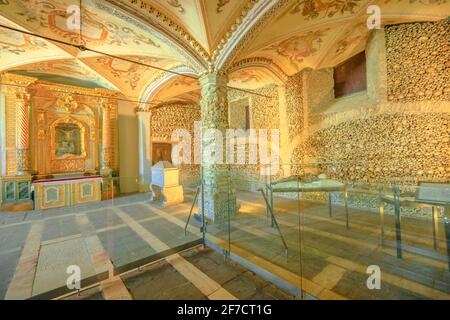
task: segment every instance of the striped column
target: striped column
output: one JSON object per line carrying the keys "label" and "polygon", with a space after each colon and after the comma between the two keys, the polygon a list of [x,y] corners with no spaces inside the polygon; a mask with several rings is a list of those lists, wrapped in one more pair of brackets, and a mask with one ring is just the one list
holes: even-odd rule
{"label": "striped column", "polygon": [[102,170],[107,170],[111,169],[112,163],[112,143],[111,120],[111,113],[112,105],[108,103],[104,103],[103,106],[102,129],[102,137],[101,158],[101,162],[100,160]]}
{"label": "striped column", "polygon": [[18,175],[29,174],[31,170],[30,145],[29,136],[30,138],[30,110],[29,97],[27,94],[19,93],[16,96],[16,101],[15,105],[16,109],[16,149],[17,173]]}

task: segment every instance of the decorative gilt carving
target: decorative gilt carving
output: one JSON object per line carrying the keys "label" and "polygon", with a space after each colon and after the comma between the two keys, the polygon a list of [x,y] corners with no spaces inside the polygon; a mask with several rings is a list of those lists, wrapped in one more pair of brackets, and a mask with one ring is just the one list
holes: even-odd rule
{"label": "decorative gilt carving", "polygon": [[63,160],[56,160],[51,162],[51,172],[54,173],[59,173],[78,172],[84,172],[85,170],[85,160],[83,159],[65,159]]}
{"label": "decorative gilt carving", "polygon": [[[37,80],[36,78],[19,75],[8,73],[2,73],[4,74],[0,74],[1,84],[6,86],[2,87],[2,89],[10,90],[10,92],[25,92],[25,87],[29,86],[29,85]],[[12,86],[7,86],[10,85]]]}
{"label": "decorative gilt carving", "polygon": [[217,3],[217,13],[219,13],[223,11],[223,7],[227,5],[230,1],[231,0],[218,0]]}
{"label": "decorative gilt carving", "polygon": [[30,93],[32,94],[38,90],[42,91],[46,91],[50,97],[55,97],[60,99],[64,99],[68,94],[74,95],[94,97],[102,98],[116,98],[118,93],[107,89],[97,88],[93,89],[67,85],[50,83],[41,81],[36,81],[30,88]]}
{"label": "decorative gilt carving", "polygon": [[173,7],[178,8],[179,12],[183,14],[185,13],[185,10],[182,5],[181,5],[179,0],[167,0],[167,3]]}
{"label": "decorative gilt carving", "polygon": [[113,155],[112,140],[113,139],[111,117],[111,112],[113,108],[112,104],[102,99],[101,101],[101,105],[103,109],[102,126],[102,135],[100,165],[103,170],[112,168]]}
{"label": "decorative gilt carving", "polygon": [[30,151],[28,148],[24,149],[18,149],[20,148],[16,149],[16,165],[18,173],[21,173],[30,171],[31,164]]}
{"label": "decorative gilt carving", "polygon": [[37,136],[39,140],[45,140],[45,115],[43,112],[39,112],[37,118],[38,132]]}
{"label": "decorative gilt carving", "polygon": [[78,104],[71,95],[67,95],[62,98],[63,99],[58,99],[56,103],[57,107],[61,109],[68,113],[74,113],[79,110],[79,106]]}
{"label": "decorative gilt carving", "polygon": [[[29,88],[33,101],[33,105],[40,106],[33,110],[35,122],[34,135],[39,143],[34,144],[35,152],[37,164],[34,166],[39,174],[70,172],[82,172],[86,170],[99,170],[102,154],[101,136],[99,136],[101,122],[100,114],[105,107],[109,112],[112,123],[117,117],[117,93],[110,90],[98,88],[94,89],[65,85],[55,84],[38,81]],[[81,142],[81,152],[74,155],[56,156],[55,130],[52,126],[56,126],[62,119],[70,119],[69,123],[79,122]],[[114,122],[110,131],[111,146],[115,146]],[[111,156],[113,168],[116,168],[115,147],[111,147],[114,149]]]}
{"label": "decorative gilt carving", "polygon": [[104,169],[109,169],[112,167],[113,155],[113,148],[109,147],[102,147],[101,154],[101,167],[104,171]]}

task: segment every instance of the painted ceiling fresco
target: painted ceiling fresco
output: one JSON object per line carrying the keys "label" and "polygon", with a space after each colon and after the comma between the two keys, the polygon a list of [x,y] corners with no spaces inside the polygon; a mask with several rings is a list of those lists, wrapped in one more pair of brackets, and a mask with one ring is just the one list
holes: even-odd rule
{"label": "painted ceiling fresco", "polygon": [[[46,36],[72,45],[54,42],[0,27],[0,72],[12,71],[33,74],[47,74],[54,79],[66,77],[76,79],[120,91],[126,96],[138,98],[152,82],[161,77],[167,69],[184,66],[199,74],[205,70],[217,54],[221,54],[228,44],[247,38],[251,39],[234,54],[229,52],[233,65],[241,61],[265,59],[286,77],[308,67],[315,69],[334,66],[364,49],[370,33],[366,25],[368,5],[375,3],[381,8],[382,24],[392,24],[415,21],[433,21],[450,16],[450,0],[289,0],[285,2],[272,0],[83,0],[80,9],[78,0],[0,0],[0,24],[6,26]],[[160,87],[154,98],[159,102],[174,101],[193,102],[199,99],[198,80],[178,77]],[[236,68],[229,74],[230,86],[246,89],[253,89],[275,82],[274,74],[260,65]],[[268,10],[261,24],[252,17],[262,8],[273,5],[274,10]],[[79,8],[81,24],[74,28],[74,12],[68,9],[73,6]],[[97,52],[105,52],[116,57],[102,55]],[[231,36],[242,31],[237,39]],[[258,26],[253,34],[252,25]]]}
{"label": "painted ceiling fresco", "polygon": [[200,99],[200,88],[198,80],[192,78],[180,76],[176,76],[176,77],[165,83],[165,85],[160,88],[157,93],[153,96],[152,101],[163,104],[168,102],[185,103],[197,103]]}
{"label": "painted ceiling fresco", "polygon": [[238,70],[233,72],[229,76],[229,84],[231,87],[244,89],[251,90],[257,89],[259,87],[272,83],[277,83],[279,80],[275,78],[272,73],[267,70],[263,68],[255,67]]}
{"label": "painted ceiling fresco", "polygon": [[249,0],[139,0],[154,6],[170,16],[177,23],[185,28],[207,51],[211,53],[239,15]]}
{"label": "painted ceiling fresco", "polygon": [[142,25],[140,26],[127,20],[100,2],[88,0],[83,0],[80,12],[80,27],[71,27],[72,18],[68,8],[80,5],[78,0],[53,0],[49,1],[31,0],[9,1],[0,1],[0,9],[3,17],[21,26],[26,30],[66,42],[74,44],[82,44],[90,48],[101,51],[107,50],[111,54],[128,54],[133,51],[143,55],[154,55],[170,57],[179,57],[179,55],[163,41],[156,36],[151,30]]}
{"label": "painted ceiling fresco", "polygon": [[94,71],[92,70],[80,61],[75,59],[59,59],[57,60],[45,61],[16,67],[9,70],[14,71],[19,71],[26,72],[28,75],[33,76],[33,74],[46,74],[86,80],[95,83],[99,84],[99,86],[105,87],[114,90],[118,89]]}
{"label": "painted ceiling fresco", "polygon": [[[160,70],[145,66],[149,65],[164,69],[170,69],[180,63],[176,61],[169,59],[157,57],[149,57],[141,56],[128,55],[124,56],[113,57],[101,56],[96,56],[81,59],[84,63],[112,82],[119,88],[121,92],[130,97],[138,98],[144,87],[160,74]],[[119,59],[123,58],[127,60]]]}
{"label": "painted ceiling fresco", "polygon": [[[80,28],[70,29],[68,8],[72,5],[79,6],[79,0],[53,0],[49,1],[31,0],[12,1],[2,0],[0,4],[0,24],[17,29],[35,33],[76,45],[83,45],[97,51],[103,52],[130,60],[164,69],[181,64],[190,66],[190,62],[163,35],[159,34],[148,26],[121,13],[114,10],[103,1],[82,0]],[[91,51],[81,51],[76,48],[0,27],[0,72],[7,71],[31,75],[38,74],[41,80],[44,73],[49,75],[46,79],[74,78],[98,86],[120,91],[127,96],[136,98],[159,70],[119,59],[98,54]]]}
{"label": "painted ceiling fresco", "polygon": [[[367,17],[367,7],[375,2],[370,0],[292,0],[276,14],[245,50],[241,57],[255,57],[262,56],[269,57],[289,75],[308,67],[316,69],[335,65],[339,63],[364,49],[369,35],[369,30],[366,25]],[[389,24],[416,21],[438,20],[446,17],[450,12],[450,1],[444,0],[380,0],[375,3],[381,8],[381,24]]]}

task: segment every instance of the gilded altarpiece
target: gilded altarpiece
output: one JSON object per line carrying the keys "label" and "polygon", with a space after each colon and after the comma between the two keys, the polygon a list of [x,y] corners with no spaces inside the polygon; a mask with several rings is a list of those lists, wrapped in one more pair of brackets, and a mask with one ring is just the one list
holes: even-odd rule
{"label": "gilded altarpiece", "polygon": [[29,90],[31,96],[32,114],[32,141],[34,141],[31,152],[33,170],[38,176],[72,174],[76,173],[97,172],[105,168],[105,164],[112,170],[116,170],[118,166],[116,156],[117,152],[116,137],[117,102],[114,93],[108,90],[100,89],[91,89],[37,82]]}

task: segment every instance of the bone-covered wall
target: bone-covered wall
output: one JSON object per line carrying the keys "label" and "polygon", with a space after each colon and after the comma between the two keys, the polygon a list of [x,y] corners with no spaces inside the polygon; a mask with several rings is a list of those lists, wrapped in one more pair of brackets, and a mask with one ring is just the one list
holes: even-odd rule
{"label": "bone-covered wall", "polygon": [[172,134],[175,130],[180,128],[189,130],[192,134],[193,138],[194,130],[194,121],[200,121],[200,108],[198,105],[190,104],[168,104],[156,109],[152,113],[152,137],[153,141],[165,142],[170,143],[172,138]]}
{"label": "bone-covered wall", "polygon": [[153,110],[151,118],[152,142],[173,143],[172,138],[172,134],[178,129],[185,129],[189,131],[191,138],[192,147],[191,151],[192,163],[191,165],[185,164],[180,164],[180,180],[182,184],[195,184],[199,178],[199,165],[194,163],[194,123],[201,120],[200,107],[194,104],[169,104]]}
{"label": "bone-covered wall", "polygon": [[450,23],[447,19],[434,23],[416,23],[395,25],[386,27],[387,76],[388,86],[388,100],[397,102],[416,101],[450,101],[450,60],[449,45]]}
{"label": "bone-covered wall", "polygon": [[[235,90],[228,90],[231,123],[242,123],[243,112],[239,108],[239,114],[233,114],[233,104],[248,98],[250,109],[251,129],[280,129],[281,171],[274,177],[305,172],[301,168],[314,168],[309,172],[316,174],[324,172],[330,177],[349,182],[385,183],[389,184],[394,181],[404,184],[416,184],[420,181],[450,181],[450,110],[448,90],[449,74],[447,42],[444,34],[450,34],[449,21],[439,21],[388,26],[380,30],[373,31],[366,46],[367,90],[338,99],[334,98],[333,68],[316,70],[306,69],[288,78],[287,83],[263,87],[255,91],[262,96]],[[193,130],[188,124],[200,119],[200,111],[194,113],[175,106],[168,106],[155,111],[153,117],[153,139],[159,141],[169,141],[172,130],[180,126]],[[232,178],[241,181],[261,181],[265,179],[259,175],[259,165],[235,165]],[[433,94],[425,93],[431,89]],[[426,55],[428,61],[422,61]]]}
{"label": "bone-covered wall", "polygon": [[[315,171],[323,171],[331,177],[350,182],[389,183],[394,181],[404,184],[416,184],[420,181],[450,181],[450,97],[448,93],[449,74],[448,61],[448,51],[442,51],[448,45],[447,38],[450,33],[450,24],[446,20],[433,23],[417,23],[386,27],[371,38],[366,49],[368,86],[367,91],[339,99],[334,99],[327,94],[332,90],[332,69],[312,71],[312,74],[322,72],[321,76],[312,77],[314,85],[309,84],[303,94],[308,97],[323,96],[322,92],[328,92],[323,100],[315,102],[309,97],[303,105],[308,114],[309,131],[303,133],[292,153],[292,162],[304,165],[311,163],[323,163]],[[383,59],[387,61],[385,69],[371,67],[382,65]]]}
{"label": "bone-covered wall", "polygon": [[[228,91],[229,110],[230,118],[235,117],[244,116],[241,110],[235,111],[235,102],[247,99],[249,107],[250,128],[258,130],[265,129],[267,140],[267,155],[270,155],[271,129],[279,130],[280,126],[279,93],[276,84],[256,89],[254,94],[232,89]],[[232,165],[232,178],[240,187],[245,189],[261,180],[260,170],[262,166],[253,164],[248,164],[249,158],[249,145],[245,150],[246,164],[236,164]],[[237,155],[237,146],[235,146],[235,152]],[[260,131],[256,131],[259,136]],[[240,113],[239,115],[234,113]]]}

